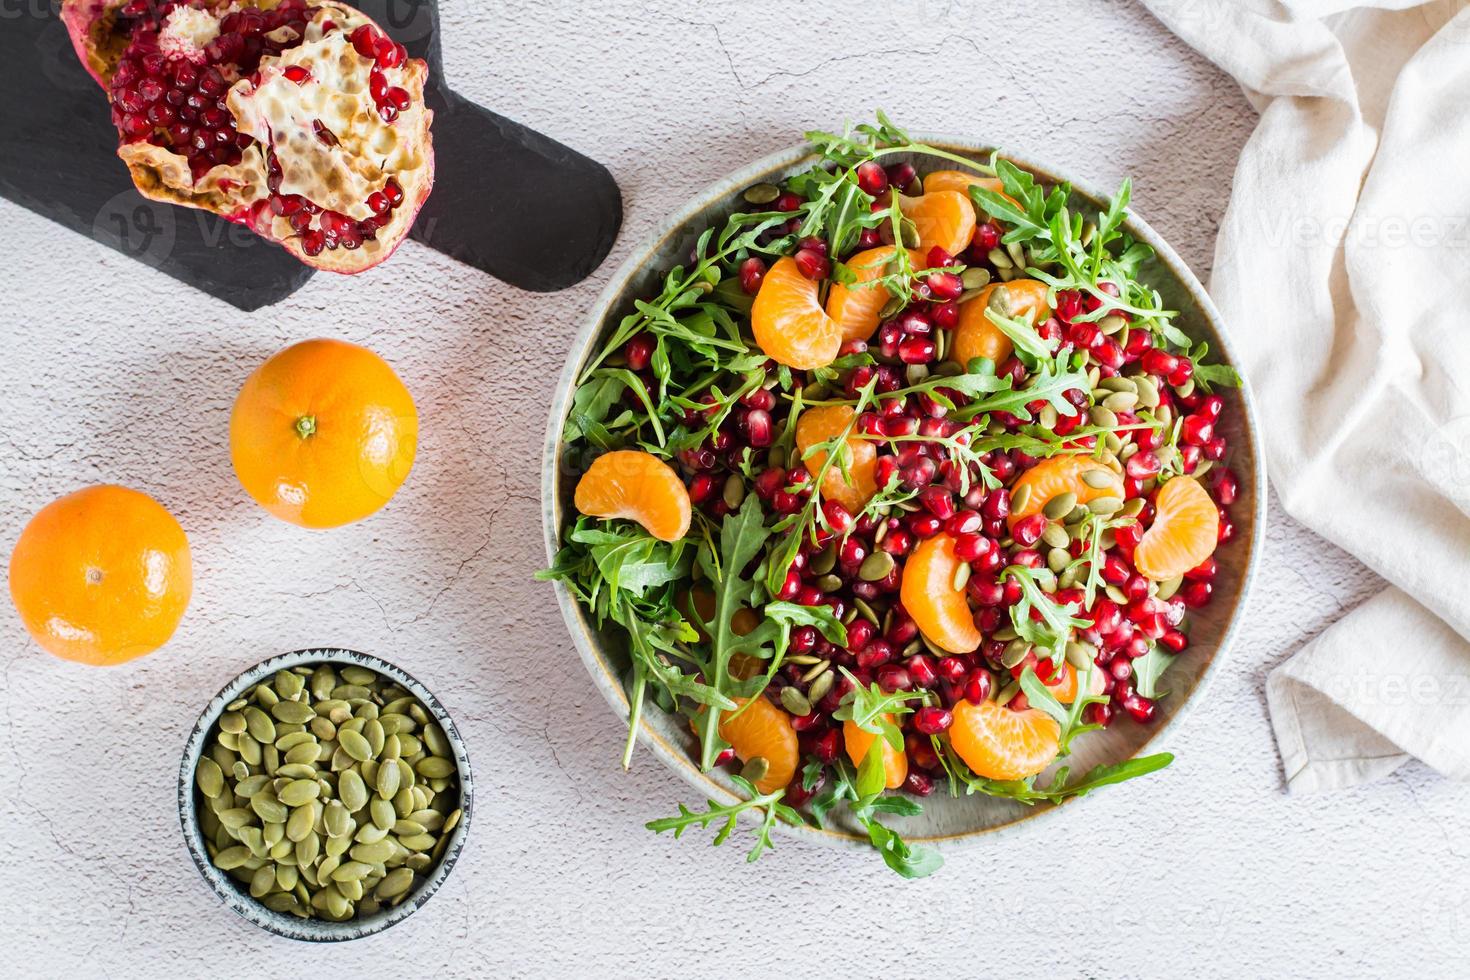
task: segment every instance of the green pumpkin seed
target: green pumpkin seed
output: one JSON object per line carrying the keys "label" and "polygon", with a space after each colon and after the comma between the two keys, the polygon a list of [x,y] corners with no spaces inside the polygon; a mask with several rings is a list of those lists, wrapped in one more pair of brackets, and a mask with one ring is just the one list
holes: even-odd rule
{"label": "green pumpkin seed", "polygon": [[746,203],[759,206],[773,203],[781,194],[781,190],[777,185],[770,183],[760,183],[747,188],[742,195],[743,199]]}
{"label": "green pumpkin seed", "polygon": [[416,872],[424,872],[433,864],[433,860],[430,854],[416,853],[404,859],[404,865]]}
{"label": "green pumpkin seed", "polygon": [[231,830],[238,830],[245,827],[251,823],[253,818],[250,811],[242,808],[232,808],[216,813],[222,825]]}
{"label": "green pumpkin seed", "polygon": [[378,794],[386,799],[390,799],[397,793],[401,780],[401,773],[397,765],[381,765],[378,770],[375,784]]}
{"label": "green pumpkin seed", "polygon": [[[412,851],[428,851],[434,846],[437,839],[433,834],[424,834],[398,838],[399,844]],[[757,762],[764,763],[768,772],[769,764],[763,757],[758,756],[751,759],[742,770],[742,775],[754,782],[759,781],[766,773],[762,772],[758,775],[748,775],[746,770],[755,771],[751,768],[759,769]]]}
{"label": "green pumpkin seed", "polygon": [[297,779],[316,779],[317,771],[315,766],[309,763],[295,762],[289,762],[278,767],[272,775],[280,779],[290,780]]}
{"label": "green pumpkin seed", "polygon": [[315,746],[317,741],[313,734],[304,730],[301,730],[279,735],[274,745],[281,752],[288,752],[299,745],[308,744]]}
{"label": "green pumpkin seed", "polygon": [[326,717],[318,716],[309,723],[309,729],[318,739],[325,743],[335,741],[337,733],[336,725]]}
{"label": "green pumpkin seed", "polygon": [[349,861],[339,865],[332,873],[331,877],[335,881],[351,881],[363,878],[371,871],[371,865],[357,861]]}
{"label": "green pumpkin seed", "polygon": [[422,734],[424,744],[432,755],[448,758],[451,754],[451,750],[447,739],[439,725],[435,723],[427,723],[424,728]]}
{"label": "green pumpkin seed", "polygon": [[1114,485],[1114,478],[1109,470],[1098,468],[1092,468],[1083,471],[1081,478],[1086,485],[1093,489],[1106,489]]}
{"label": "green pumpkin seed", "polygon": [[1003,707],[1015,698],[1016,694],[1020,693],[1021,689],[1020,685],[1018,681],[1012,681],[1000,690],[996,696],[995,701],[999,706]]}
{"label": "green pumpkin seed", "polygon": [[1021,485],[1019,489],[1013,492],[1011,496],[1010,507],[1012,513],[1026,510],[1031,500],[1033,494],[1031,484],[1027,483]]}
{"label": "green pumpkin seed", "polygon": [[[806,696],[794,686],[788,686],[781,689],[780,699],[784,708],[793,715],[803,717],[809,716],[813,708]],[[443,762],[447,760],[427,759],[423,762]]]}
{"label": "green pumpkin seed", "polygon": [[298,701],[284,700],[279,702],[269,710],[276,721],[294,724],[306,724],[316,717],[316,712],[311,706]]}
{"label": "green pumpkin seed", "polygon": [[207,758],[202,758],[196,769],[196,784],[201,792],[207,797],[213,798],[222,794],[224,787],[224,775],[222,769],[214,760]]}
{"label": "green pumpkin seed", "polygon": [[876,551],[866,556],[859,569],[859,577],[864,581],[872,582],[882,580],[890,574],[895,566],[895,561],[892,555],[884,551]]}
{"label": "green pumpkin seed", "polygon": [[394,855],[395,850],[391,842],[385,840],[372,844],[357,844],[349,849],[349,856],[355,861],[364,863],[368,865],[382,865]]}
{"label": "green pumpkin seed", "polygon": [[396,811],[391,800],[377,795],[369,805],[369,812],[373,824],[384,829],[391,829],[398,819]]}
{"label": "green pumpkin seed", "polygon": [[366,823],[360,827],[354,837],[355,841],[359,843],[370,844],[384,840],[390,834],[390,829],[381,827],[371,823]]}
{"label": "green pumpkin seed", "polygon": [[1072,558],[1068,549],[1064,547],[1054,547],[1049,550],[1046,557],[1048,569],[1054,573],[1061,573],[1070,563]]}
{"label": "green pumpkin seed", "polygon": [[275,866],[268,861],[255,871],[251,879],[249,890],[252,897],[261,898],[276,888],[276,881]]}
{"label": "green pumpkin seed", "polygon": [[285,760],[288,766],[309,766],[319,760],[321,747],[314,739],[307,742],[296,745],[286,753]]}
{"label": "green pumpkin seed", "polygon": [[811,681],[807,699],[812,702],[819,701],[829,693],[834,683],[834,674],[825,668],[828,662],[824,662],[824,672]]}
{"label": "green pumpkin seed", "polygon": [[1160,401],[1160,394],[1156,385],[1153,381],[1145,376],[1141,376],[1135,379],[1139,405],[1149,409],[1158,408]]}
{"label": "green pumpkin seed", "polygon": [[386,901],[407,893],[412,886],[414,874],[412,870],[405,868],[398,868],[391,871],[378,883],[373,893],[374,897],[381,901]]}
{"label": "green pumpkin seed", "polygon": [[959,592],[965,589],[971,575],[972,569],[969,563],[962,562],[957,564],[952,577],[952,587],[955,592]]}
{"label": "green pumpkin seed", "polygon": [[1071,511],[1077,504],[1077,495],[1072,492],[1063,492],[1050,499],[1043,508],[1043,514],[1051,521],[1059,520]]}
{"label": "green pumpkin seed", "polygon": [[266,824],[284,824],[288,818],[289,812],[287,806],[275,798],[274,794],[267,789],[250,797],[250,807]]}
{"label": "green pumpkin seed", "polygon": [[244,762],[251,766],[260,766],[263,759],[260,743],[247,733],[237,736],[239,754]]}
{"label": "green pumpkin seed", "polygon": [[990,250],[986,256],[992,265],[998,270],[1012,269],[1015,265],[1010,256],[1004,249],[998,247]]}
{"label": "green pumpkin seed", "polygon": [[347,729],[339,729],[338,734],[338,743],[340,747],[348,756],[360,762],[364,762],[372,759],[374,754],[370,742],[358,732]]}
{"label": "green pumpkin seed", "polygon": [[221,717],[219,724],[221,731],[233,734],[238,734],[245,731],[247,726],[244,715],[236,710],[226,711]]}
{"label": "green pumpkin seed", "polygon": [[1101,496],[1088,502],[1087,507],[1091,513],[1101,516],[1107,516],[1117,513],[1124,505],[1124,501],[1121,497],[1113,496]]}
{"label": "green pumpkin seed", "polygon": [[1113,411],[1102,405],[1096,405],[1089,411],[1089,419],[1093,425],[1109,429],[1115,428],[1118,424],[1117,416]]}
{"label": "green pumpkin seed", "polygon": [[421,760],[414,767],[417,772],[426,778],[447,778],[456,772],[457,767],[451,760],[435,756],[431,756]]}
{"label": "green pumpkin seed", "polygon": [[252,855],[246,846],[237,845],[221,851],[215,855],[212,864],[221,870],[229,871],[241,867]]}
{"label": "green pumpkin seed", "polygon": [[1001,658],[1002,665],[1007,668],[1014,667],[1026,658],[1027,653],[1031,651],[1031,644],[1026,640],[1018,638],[1008,643],[1002,653]]}
{"label": "green pumpkin seed", "polygon": [[1172,598],[1182,586],[1183,580],[1183,576],[1176,576],[1158,584],[1157,598],[1167,601]]}
{"label": "green pumpkin seed", "polygon": [[979,267],[966,268],[961,275],[962,288],[966,290],[977,290],[982,289],[989,284],[991,277],[989,270]]}
{"label": "green pumpkin seed", "polygon": [[[442,835],[449,835],[459,824],[463,815],[462,809],[456,808],[445,820],[442,830]],[[833,676],[829,674],[828,677]]]}
{"label": "green pumpkin seed", "polygon": [[1071,541],[1071,537],[1065,528],[1054,523],[1050,523],[1042,533],[1042,539],[1050,548],[1066,548]]}
{"label": "green pumpkin seed", "polygon": [[338,797],[347,810],[354,813],[360,810],[368,803],[369,795],[367,788],[360,774],[355,770],[348,770],[343,772],[339,778],[338,785]]}
{"label": "green pumpkin seed", "polygon": [[327,804],[323,813],[323,825],[329,837],[343,837],[349,835],[354,828],[354,823],[346,807],[339,801],[334,800]]}
{"label": "green pumpkin seed", "polygon": [[279,794],[281,802],[292,807],[298,807],[318,798],[321,793],[321,786],[317,781],[310,779],[297,779],[288,784]]}
{"label": "green pumpkin seed", "polygon": [[1112,412],[1132,412],[1138,404],[1138,394],[1130,392],[1115,392],[1104,399],[1102,405]]}
{"label": "green pumpkin seed", "polygon": [[249,706],[243,712],[250,736],[258,742],[274,742],[276,737],[275,727],[271,718],[259,708],[254,706]]}
{"label": "green pumpkin seed", "polygon": [[286,822],[286,835],[288,839],[299,843],[310,835],[315,824],[316,816],[313,803],[293,809]]}
{"label": "green pumpkin seed", "polygon": [[1089,644],[1078,641],[1068,641],[1065,650],[1065,655],[1068,662],[1078,670],[1084,670],[1092,666],[1096,655],[1096,650]]}

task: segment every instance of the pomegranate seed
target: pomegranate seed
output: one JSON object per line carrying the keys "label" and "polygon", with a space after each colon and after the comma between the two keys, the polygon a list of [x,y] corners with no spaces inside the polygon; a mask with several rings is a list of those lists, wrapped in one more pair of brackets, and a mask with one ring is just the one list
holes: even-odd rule
{"label": "pomegranate seed", "polygon": [[939,300],[946,301],[956,299],[963,291],[963,285],[960,277],[952,273],[935,273],[928,276],[925,281],[930,293]]}
{"label": "pomegranate seed", "polygon": [[786,212],[794,212],[802,205],[802,198],[793,192],[788,191],[782,193],[773,203],[773,209],[777,211]]}
{"label": "pomegranate seed", "polygon": [[919,492],[918,500],[932,515],[946,520],[956,513],[953,495],[941,487],[930,486]]}
{"label": "pomegranate seed", "polygon": [[885,171],[889,183],[900,192],[907,192],[917,177],[917,173],[914,167],[905,161],[888,166]]}
{"label": "pomegranate seed", "polygon": [[947,730],[953,722],[953,715],[948,709],[932,706],[927,706],[918,709],[914,715],[914,727],[916,731],[926,735],[937,735]]}
{"label": "pomegranate seed", "polygon": [[1179,362],[1178,358],[1158,348],[1154,348],[1144,353],[1141,359],[1141,365],[1144,371],[1150,374],[1166,377],[1176,369]]}
{"label": "pomegranate seed", "polygon": [[1155,713],[1155,703],[1151,700],[1140,696],[1130,691],[1122,700],[1122,707],[1136,722],[1143,724],[1151,721]]}
{"label": "pomegranate seed", "polygon": [[1203,580],[1194,580],[1189,582],[1180,590],[1179,595],[1187,607],[1194,608],[1201,608],[1209,603],[1213,591],[1213,586],[1210,582]]}
{"label": "pomegranate seed", "polygon": [[989,672],[983,669],[975,669],[965,681],[964,690],[964,699],[976,705],[980,704],[989,699],[993,681]]}
{"label": "pomegranate seed", "polygon": [[[1010,492],[1002,487],[987,495],[980,509],[983,516],[991,520],[1002,520],[1008,517],[1010,513]],[[995,475],[1000,476],[998,468]]]}
{"label": "pomegranate seed", "polygon": [[364,58],[375,59],[375,50],[379,36],[373,27],[365,24],[357,28],[349,35],[349,39],[357,53]]}
{"label": "pomegranate seed", "polygon": [[846,507],[837,501],[828,499],[822,502],[822,510],[828,525],[834,533],[839,535],[847,533],[852,527],[854,519]]}
{"label": "pomegranate seed", "polygon": [[894,655],[893,647],[883,639],[876,639],[871,642],[861,651],[856,654],[856,665],[863,670],[872,670],[890,662]]}
{"label": "pomegranate seed", "polygon": [[905,779],[902,789],[906,792],[915,796],[924,797],[929,795],[933,792],[934,784],[932,777],[924,773],[911,770]]}
{"label": "pomegranate seed", "polygon": [[799,249],[794,257],[797,268],[806,279],[818,281],[823,280],[830,274],[831,266],[829,259],[823,254],[812,249]]}
{"label": "pomegranate seed", "polygon": [[1188,637],[1177,629],[1168,631],[1160,638],[1159,642],[1174,653],[1180,652],[1187,648],[1188,644]]}
{"label": "pomegranate seed", "polygon": [[1012,539],[1023,547],[1028,548],[1035,544],[1046,530],[1048,520],[1044,514],[1037,513],[1017,522],[1012,528]]}
{"label": "pomegranate seed", "polygon": [[403,202],[403,193],[399,185],[394,180],[389,180],[384,186],[383,191],[387,196],[391,204],[395,208]]}
{"label": "pomegranate seed", "polygon": [[992,222],[986,222],[978,223],[972,237],[972,246],[982,252],[987,253],[999,246],[1001,238],[1001,232],[998,226]]}
{"label": "pomegranate seed", "polygon": [[309,256],[317,256],[324,248],[324,238],[321,232],[317,230],[309,230],[301,234],[301,246],[304,253]]}
{"label": "pomegranate seed", "polygon": [[748,295],[754,295],[758,292],[766,272],[766,265],[760,258],[752,256],[743,261],[739,268],[739,279],[742,290]]}
{"label": "pomegranate seed", "polygon": [[793,568],[788,570],[786,578],[776,597],[783,601],[793,601],[802,587],[801,579],[797,570]]}
{"label": "pomegranate seed", "polygon": [[746,414],[744,424],[747,441],[752,448],[765,448],[771,445],[773,438],[773,422],[771,414],[765,410],[753,409]]}
{"label": "pomegranate seed", "polygon": [[411,95],[407,90],[400,87],[393,87],[387,90],[385,97],[386,101],[395,107],[400,111],[406,111],[412,103]]}
{"label": "pomegranate seed", "polygon": [[911,690],[914,685],[913,679],[905,668],[897,664],[886,664],[878,668],[876,678],[880,688],[889,693],[893,693],[900,690]]}
{"label": "pomegranate seed", "polygon": [[900,360],[907,364],[927,364],[934,360],[936,353],[936,346],[933,340],[927,337],[910,336],[899,344],[898,355]]}
{"label": "pomegranate seed", "polygon": [[301,65],[289,65],[281,72],[285,78],[299,85],[301,85],[311,79],[311,73],[307,68]]}
{"label": "pomegranate seed", "polygon": [[857,167],[855,172],[858,184],[861,190],[872,196],[876,196],[887,190],[889,182],[888,177],[882,166],[875,161],[866,161]]}
{"label": "pomegranate seed", "polygon": [[911,550],[913,542],[910,532],[901,528],[892,528],[884,538],[880,546],[883,551],[893,556],[898,557],[905,555]]}
{"label": "pomegranate seed", "polygon": [[1180,432],[1181,438],[1187,443],[1199,446],[1203,446],[1210,441],[1213,436],[1213,423],[1209,417],[1196,413],[1185,417],[1181,423]]}

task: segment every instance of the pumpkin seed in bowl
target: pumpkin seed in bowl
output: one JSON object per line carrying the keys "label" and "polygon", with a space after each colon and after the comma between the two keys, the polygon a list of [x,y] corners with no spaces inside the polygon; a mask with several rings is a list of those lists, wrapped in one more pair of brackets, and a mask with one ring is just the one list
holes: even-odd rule
{"label": "pumpkin seed in bowl", "polygon": [[270,930],[309,939],[356,938],[398,922],[429,896],[447,872],[463,838],[469,802],[468,766],[451,722],[425,690],[393,666],[350,651],[303,651],[258,664],[222,692],[191,738],[185,761],[189,786],[180,788],[187,839],[204,876],[237,911]]}

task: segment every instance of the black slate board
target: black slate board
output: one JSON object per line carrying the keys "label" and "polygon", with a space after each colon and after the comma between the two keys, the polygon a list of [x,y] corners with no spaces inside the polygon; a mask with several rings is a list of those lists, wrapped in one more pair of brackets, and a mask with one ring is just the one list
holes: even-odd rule
{"label": "black slate board", "polygon": [[[299,288],[313,272],[283,250],[205,212],[147,201],[133,189],[125,168],[115,154],[116,139],[104,93],[79,64],[56,13],[34,3],[5,21],[0,33],[0,63],[6,83],[0,101],[0,195],[244,310],[254,310],[280,300]],[[572,285],[592,272],[610,250],[621,223],[621,198],[614,180],[602,165],[542,135],[464,99],[447,86],[441,68],[437,0],[361,0],[356,4],[432,68],[426,99],[435,113],[436,184],[412,231],[412,238],[523,289],[548,292]]]}

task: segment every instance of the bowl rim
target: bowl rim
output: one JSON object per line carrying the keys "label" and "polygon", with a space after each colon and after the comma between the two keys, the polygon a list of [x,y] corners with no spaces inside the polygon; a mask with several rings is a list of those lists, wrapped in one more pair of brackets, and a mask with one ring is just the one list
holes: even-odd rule
{"label": "bowl rim", "polygon": [[[373,935],[399,923],[423,906],[442,886],[461,855],[473,814],[473,776],[463,739],[443,704],[418,680],[396,665],[370,654],[339,647],[302,648],[272,656],[240,672],[207,703],[186,740],[180,768],[178,788],[179,819],[185,846],[198,872],[218,898],[235,913],[264,930],[286,938],[308,942],[344,942]],[[339,922],[302,918],[271,910],[239,888],[210,862],[198,822],[194,773],[208,738],[228,703],[238,698],[243,691],[280,670],[315,663],[355,664],[389,677],[420,700],[441,727],[455,753],[461,796],[462,815],[433,874],[402,902],[366,918]]]}
{"label": "bowl rim", "polygon": [[[804,142],[773,152],[709,184],[646,236],[611,274],[571,342],[567,359],[553,393],[543,452],[542,478],[543,534],[548,564],[553,561],[560,543],[557,470],[567,410],[582,363],[618,303],[627,284],[675,236],[706,209],[728,199],[733,192],[780,175],[820,157]],[[1256,406],[1249,380],[1243,373],[1239,393],[1245,412],[1243,431],[1255,463],[1254,502],[1248,552],[1234,608],[1209,663],[1178,710],[1155,729],[1130,757],[1161,750],[1208,693],[1238,638],[1258,572],[1267,512],[1266,465],[1258,435]],[[1223,317],[1209,293],[1172,246],[1130,207],[1123,226],[1138,240],[1145,242],[1194,299],[1200,316],[1212,325],[1220,344],[1216,355],[1239,371],[1239,362]],[[631,708],[623,684],[581,622],[575,598],[561,581],[552,582],[563,619],[584,665],[614,712],[626,722]],[[1087,182],[1061,176],[1056,168],[1039,159],[966,138],[932,134],[911,134],[916,143],[978,160],[995,153],[1047,183],[1067,182],[1075,193],[1100,203],[1109,199]],[[636,739],[692,787],[717,803],[727,805],[743,799],[726,784],[701,771],[680,747],[667,740],[643,717]],[[936,835],[905,835],[910,842],[949,845],[970,843],[1028,829],[1077,801],[1071,798],[1060,803],[1036,805],[1008,821],[986,828]],[[868,839],[830,826],[790,825],[777,821],[778,833],[834,846],[868,850]]]}

